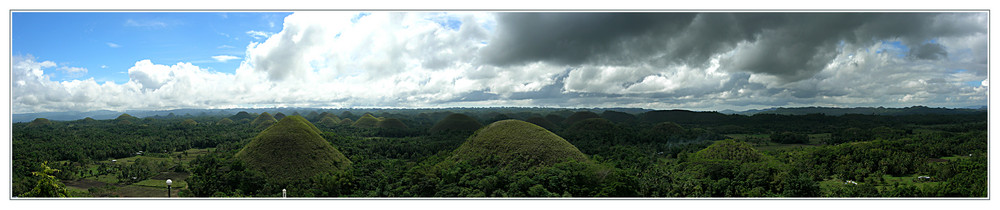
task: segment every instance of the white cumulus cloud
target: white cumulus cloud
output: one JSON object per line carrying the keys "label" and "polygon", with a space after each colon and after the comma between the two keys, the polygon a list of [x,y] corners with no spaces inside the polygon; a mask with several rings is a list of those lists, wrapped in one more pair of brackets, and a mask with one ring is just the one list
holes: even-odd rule
{"label": "white cumulus cloud", "polygon": [[212,60],[213,59],[219,62],[226,62],[230,60],[240,59],[239,58],[239,57],[228,55],[218,55],[216,56],[212,56]]}

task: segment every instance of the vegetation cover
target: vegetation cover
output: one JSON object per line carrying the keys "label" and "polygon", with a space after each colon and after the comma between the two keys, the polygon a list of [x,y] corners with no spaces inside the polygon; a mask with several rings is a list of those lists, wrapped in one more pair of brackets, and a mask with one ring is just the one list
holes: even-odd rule
{"label": "vegetation cover", "polygon": [[262,130],[267,128],[273,125],[278,121],[268,113],[267,112],[263,112],[251,122],[251,126],[258,130]]}
{"label": "vegetation cover", "polygon": [[408,125],[407,127],[403,122],[398,119],[394,118],[387,118],[384,120],[378,121],[376,124],[377,127],[383,129],[408,129]]}
{"label": "vegetation cover", "polygon": [[587,157],[574,146],[559,136],[539,126],[519,120],[502,120],[486,126],[475,133],[455,151],[452,158],[459,162],[468,162],[478,164],[492,164],[504,166],[525,164],[530,166],[541,165],[549,165],[570,160],[587,161]]}
{"label": "vegetation cover", "polygon": [[376,128],[379,121],[379,119],[374,117],[370,114],[365,114],[353,123],[352,126],[360,128]]}
{"label": "vegetation cover", "polygon": [[434,126],[430,128],[430,133],[455,132],[471,132],[476,130],[483,126],[482,124],[473,118],[469,117],[468,115],[460,114],[455,114],[449,115],[435,124]]}
{"label": "vegetation cover", "polygon": [[[280,197],[285,188],[289,197],[890,197],[961,197],[986,198],[988,190],[988,124],[986,111],[929,112],[920,114],[881,115],[863,114],[742,115],[680,110],[501,108],[393,109],[275,109],[163,111],[175,115],[113,118],[121,112],[99,120],[51,120],[44,126],[33,126],[30,119],[12,124],[11,193],[20,197],[164,197],[163,180],[174,179],[173,197]],[[325,119],[332,116],[321,113],[377,113],[383,125],[396,119],[409,129],[366,128],[351,127],[352,118],[340,118],[349,124],[317,127],[300,116],[291,130],[272,127],[262,132],[249,125],[257,116],[249,113],[309,113],[313,110]],[[311,162],[333,162],[312,156],[339,150],[341,162],[350,166],[301,166],[290,159],[307,159]],[[456,112],[464,116],[465,132],[430,132]],[[284,138],[307,149],[275,149],[260,143],[267,136]],[[601,118],[589,118],[571,125],[560,125],[566,117],[582,111],[601,113]],[[251,143],[273,163],[245,161]],[[532,123],[517,121],[543,118],[563,128],[548,130]],[[299,177],[273,174],[264,167],[290,167]],[[513,126],[482,126],[476,124],[502,118],[517,119],[497,121],[496,125],[514,121]],[[291,151],[322,151],[298,153],[310,156],[292,158]],[[251,117],[230,123],[234,113]],[[545,142],[551,146],[515,147]],[[279,135],[279,130],[298,131]],[[566,152],[574,146],[579,152]],[[310,145],[298,140],[311,139]]]}
{"label": "vegetation cover", "polygon": [[297,180],[306,179],[321,173],[346,169],[352,162],[327,142],[308,121],[299,116],[288,116],[281,121],[257,135],[241,150],[234,157],[243,161],[251,168],[261,171],[270,179],[279,182],[286,182]]}
{"label": "vegetation cover", "polygon": [[545,118],[535,116],[537,117],[532,117],[525,120],[525,121],[542,127],[550,131],[554,131],[558,129],[560,127],[554,123],[553,123]]}
{"label": "vegetation cover", "polygon": [[601,118],[599,115],[593,112],[587,111],[583,111],[581,112],[577,112],[571,115],[564,120],[563,123],[568,126],[571,126],[576,123],[587,119],[596,118]]}

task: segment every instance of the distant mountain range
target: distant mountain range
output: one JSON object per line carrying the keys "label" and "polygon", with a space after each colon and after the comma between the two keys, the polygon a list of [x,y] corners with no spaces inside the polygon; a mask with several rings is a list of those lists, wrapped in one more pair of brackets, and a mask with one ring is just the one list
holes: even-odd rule
{"label": "distant mountain range", "polygon": [[[152,111],[143,111],[139,110],[119,112],[106,110],[82,112],[55,112],[16,114],[12,114],[12,123],[29,122],[37,118],[44,118],[57,121],[69,121],[82,119],[88,117],[98,120],[113,119],[124,113],[140,118],[151,117],[185,117],[209,115],[214,116],[230,116],[242,111],[254,113],[268,112],[273,113],[282,112],[289,115],[295,112],[299,112],[304,115],[312,111],[322,110],[337,114],[343,111],[350,111],[355,114],[370,112],[374,113],[383,111],[404,110],[453,111],[487,109],[499,112],[516,112],[528,110],[548,110],[555,111],[568,109],[566,108],[500,107],[492,107],[490,108],[460,108],[396,109],[363,108],[355,109],[288,108],[245,108],[223,109],[183,109]],[[982,112],[988,111],[986,106],[959,108],[934,108],[923,106],[900,108],[868,107],[845,108],[823,107],[805,107],[754,109],[744,111],[724,110],[717,112],[723,114],[735,114],[744,115],[767,114],[795,115],[816,114],[816,113],[834,116],[838,116],[846,114],[902,115],[925,114],[956,114]],[[600,113],[606,110],[622,112],[637,115],[655,110],[636,108],[588,108],[582,109],[572,108],[567,110],[582,111],[589,111]]]}
{"label": "distant mountain range", "polygon": [[988,110],[987,106],[959,108],[935,108],[924,106],[911,106],[913,107],[897,108],[871,107],[839,108],[831,107],[795,107],[787,108],[783,107],[764,109],[753,109],[740,112],[741,111],[724,110],[719,113],[728,114],[752,115],[759,114],[801,115],[812,114],[822,114],[834,116],[839,116],[847,114],[882,115],[896,116],[901,115],[936,114],[960,114],[967,113],[984,112]]}

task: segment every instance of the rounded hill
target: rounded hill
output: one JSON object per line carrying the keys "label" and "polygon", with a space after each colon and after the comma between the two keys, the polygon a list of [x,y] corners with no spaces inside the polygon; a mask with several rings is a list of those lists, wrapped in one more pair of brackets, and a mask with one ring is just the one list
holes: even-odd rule
{"label": "rounded hill", "polygon": [[563,123],[567,126],[571,126],[576,123],[587,119],[594,118],[599,118],[601,117],[597,114],[593,112],[587,111],[580,111],[582,112],[577,112],[571,115],[565,119]]}
{"label": "rounded hill", "polygon": [[345,169],[352,163],[341,152],[332,146],[322,137],[314,126],[301,116],[287,116],[279,122],[263,131],[255,137],[241,150],[234,156],[241,160],[253,169],[263,172],[270,180],[282,183],[290,181],[306,179],[320,173]]}
{"label": "rounded hill", "polygon": [[379,120],[380,119],[376,118],[369,114],[366,114],[360,118],[352,124],[352,126],[362,128],[374,128],[376,127]]}
{"label": "rounded hill", "polygon": [[48,119],[44,118],[37,118],[28,124],[28,127],[38,127],[50,125],[52,124]]}
{"label": "rounded hill", "polygon": [[481,127],[483,127],[481,123],[467,115],[461,114],[452,114],[447,116],[443,119],[434,125],[430,130],[431,133],[438,133],[454,131],[461,132],[470,132],[475,131]]}
{"label": "rounded hill", "polygon": [[539,126],[521,120],[502,120],[486,126],[476,132],[454,152],[452,159],[458,162],[469,162],[475,165],[499,165],[505,167],[514,167],[519,168],[548,165],[571,160],[585,161],[589,159],[573,145],[557,135]]}
{"label": "rounded hill", "polygon": [[276,123],[277,121],[275,118],[268,113],[266,112],[261,113],[263,114],[258,115],[258,117],[251,122],[251,126],[258,130],[262,130],[267,128]]}
{"label": "rounded hill", "polygon": [[525,120],[527,122],[529,122],[547,129],[548,130],[552,131],[558,128],[558,126],[545,118],[541,117],[532,117]]}
{"label": "rounded hill", "polygon": [[383,120],[380,121],[376,124],[378,128],[387,129],[408,129],[408,125],[407,127],[403,122],[398,119],[394,118],[387,118]]}

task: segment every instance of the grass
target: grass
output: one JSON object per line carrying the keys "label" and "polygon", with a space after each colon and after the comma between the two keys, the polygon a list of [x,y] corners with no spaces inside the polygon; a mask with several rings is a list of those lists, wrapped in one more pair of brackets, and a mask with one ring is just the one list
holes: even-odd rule
{"label": "grass", "polygon": [[[147,187],[160,188],[165,189],[166,187],[165,179],[148,179],[133,184],[131,185]],[[181,180],[177,180],[171,179],[172,183],[172,188],[177,189],[187,188],[187,184],[185,181]]]}
{"label": "grass", "polygon": [[491,124],[479,130],[457,149],[453,157],[459,161],[480,161],[488,159],[504,165],[510,164],[515,161],[534,161],[541,165],[548,165],[572,159],[580,161],[588,161],[587,157],[574,146],[564,139],[553,133],[539,126],[521,120],[502,120]]}
{"label": "grass", "polygon": [[115,184],[118,183],[118,179],[112,175],[100,175],[102,176],[90,177],[84,178],[87,179],[93,180],[95,181],[107,183],[111,184]]}
{"label": "grass", "polygon": [[344,169],[350,165],[351,161],[344,156],[340,151],[333,147],[316,131],[314,126],[302,117],[293,115],[284,118],[276,124],[265,130],[255,137],[240,151],[236,154],[236,158],[241,159],[251,167],[262,172],[275,181],[282,182],[309,178],[319,173]]}

